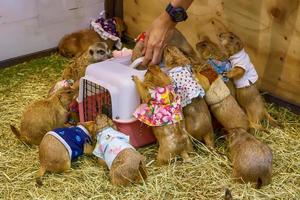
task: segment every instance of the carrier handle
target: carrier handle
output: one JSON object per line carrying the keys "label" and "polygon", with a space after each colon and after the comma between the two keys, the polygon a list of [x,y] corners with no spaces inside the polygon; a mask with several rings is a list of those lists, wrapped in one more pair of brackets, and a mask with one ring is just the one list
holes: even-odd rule
{"label": "carrier handle", "polygon": [[144,56],[142,57],[140,57],[133,61],[131,65],[129,65],[129,67],[134,69],[140,64],[143,62]]}

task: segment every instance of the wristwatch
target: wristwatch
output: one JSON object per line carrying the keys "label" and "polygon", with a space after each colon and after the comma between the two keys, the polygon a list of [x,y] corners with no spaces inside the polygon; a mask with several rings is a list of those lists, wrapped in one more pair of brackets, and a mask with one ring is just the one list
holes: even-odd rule
{"label": "wristwatch", "polygon": [[177,22],[185,21],[188,17],[185,9],[181,7],[174,8],[171,4],[170,2],[166,8],[166,11],[170,16],[172,20],[172,21]]}

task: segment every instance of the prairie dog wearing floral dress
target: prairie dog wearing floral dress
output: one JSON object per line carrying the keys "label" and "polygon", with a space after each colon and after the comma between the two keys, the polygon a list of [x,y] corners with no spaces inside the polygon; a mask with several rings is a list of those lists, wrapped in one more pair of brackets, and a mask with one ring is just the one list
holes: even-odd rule
{"label": "prairie dog wearing floral dress", "polygon": [[150,102],[142,104],[137,108],[133,115],[139,120],[144,123],[150,126],[162,126],[170,124],[175,124],[182,120],[182,116],[180,100],[179,96],[176,95],[174,89],[172,85],[169,85],[165,87],[158,87],[153,89],[149,89],[149,91],[151,98]]}
{"label": "prairie dog wearing floral dress", "polygon": [[[133,75],[133,81],[135,82],[138,92],[144,103],[146,108],[156,106],[158,107],[155,110],[160,110],[161,107],[164,111],[165,104],[161,103],[169,103],[167,106],[168,110],[164,118],[160,118],[160,115],[157,115],[157,112],[153,112],[154,110],[146,109],[150,111],[148,116],[145,115],[146,111],[142,113],[142,116],[138,114],[143,109],[139,109],[144,105],[139,106],[134,114],[139,120],[144,121],[143,116],[146,116],[145,118],[151,117],[150,118],[153,123],[154,121],[153,125],[161,125],[159,126],[152,126],[152,129],[159,143],[159,148],[157,156],[157,161],[159,165],[166,164],[170,161],[170,159],[177,155],[181,155],[184,160],[189,160],[188,152],[192,151],[192,145],[187,132],[185,129],[185,125],[182,119],[182,110],[180,104],[180,99],[176,94],[174,90],[173,86],[170,85],[172,82],[169,76],[168,76],[161,70],[159,66],[149,66],[148,70],[145,75],[144,81],[142,81],[137,77]],[[164,88],[165,94],[168,94],[167,101],[161,101],[160,97],[156,97],[156,96],[148,92],[152,90],[157,91],[161,90],[159,88]],[[155,120],[151,119],[152,116],[157,117],[162,120]],[[153,103],[159,103],[156,105],[150,105]],[[168,119],[165,121],[162,119]]]}

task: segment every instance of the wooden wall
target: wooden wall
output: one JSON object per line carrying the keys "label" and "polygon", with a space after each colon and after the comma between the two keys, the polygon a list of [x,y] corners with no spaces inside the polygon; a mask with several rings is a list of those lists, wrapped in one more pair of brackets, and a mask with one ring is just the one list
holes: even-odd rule
{"label": "wooden wall", "polygon": [[[178,27],[193,46],[202,36],[206,35],[216,42],[216,33],[222,30],[229,30],[239,35],[245,43],[248,52],[261,78],[261,89],[269,92],[273,95],[282,99],[300,106],[300,17],[299,0],[205,0],[194,0],[194,2],[188,11],[189,18],[186,22],[178,24]],[[128,35],[134,38],[142,31],[146,30],[153,19],[161,13],[170,0],[124,0],[124,20],[128,27]]]}

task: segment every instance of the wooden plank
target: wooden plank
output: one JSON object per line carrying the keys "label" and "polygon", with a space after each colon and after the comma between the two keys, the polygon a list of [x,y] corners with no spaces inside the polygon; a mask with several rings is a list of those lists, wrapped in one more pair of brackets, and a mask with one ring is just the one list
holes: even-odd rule
{"label": "wooden plank", "polygon": [[[232,31],[241,37],[245,44],[247,50],[261,78],[261,89],[267,91],[271,94],[285,100],[300,106],[300,44],[300,17],[299,0],[254,0],[250,1],[240,0],[196,0],[192,5],[188,11],[189,18],[186,22],[178,24],[178,27],[193,46],[202,36],[207,35],[214,41],[217,41],[216,35],[218,31],[227,30]],[[128,27],[128,35],[134,38],[141,32],[147,29],[151,23],[163,10],[169,1],[167,0],[155,0],[151,1],[139,0],[123,0],[124,12],[124,18],[125,22]]]}

